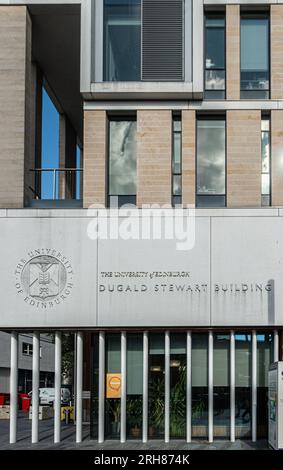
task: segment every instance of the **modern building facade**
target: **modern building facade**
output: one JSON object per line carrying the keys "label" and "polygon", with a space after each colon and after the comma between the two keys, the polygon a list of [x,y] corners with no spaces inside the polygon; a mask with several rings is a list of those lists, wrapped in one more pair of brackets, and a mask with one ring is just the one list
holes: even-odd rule
{"label": "modern building facade", "polygon": [[[0,6],[0,75],[1,157],[0,192],[1,257],[0,274],[2,292],[0,330],[12,332],[11,351],[11,396],[10,441],[16,442],[18,333],[34,332],[33,398],[39,385],[39,333],[55,332],[55,394],[54,441],[60,441],[61,336],[64,331],[77,332],[76,379],[77,442],[81,442],[83,390],[90,391],[89,408],[91,437],[100,442],[109,439],[165,440],[178,439],[257,439],[267,436],[267,372],[270,364],[282,359],[283,287],[283,1],[205,0],[64,0],[56,1],[5,1]],[[59,112],[59,162],[55,168],[45,168],[42,152],[42,91],[44,87]],[[34,404],[32,442],[38,440],[38,421]]]}

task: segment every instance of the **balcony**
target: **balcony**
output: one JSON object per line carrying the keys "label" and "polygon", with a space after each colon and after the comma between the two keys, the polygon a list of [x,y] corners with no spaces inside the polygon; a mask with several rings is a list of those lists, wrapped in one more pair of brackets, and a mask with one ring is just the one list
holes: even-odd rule
{"label": "balcony", "polygon": [[83,168],[38,168],[30,170],[35,185],[28,187],[31,195],[30,205],[29,206],[33,208],[78,208],[82,207],[82,184]]}

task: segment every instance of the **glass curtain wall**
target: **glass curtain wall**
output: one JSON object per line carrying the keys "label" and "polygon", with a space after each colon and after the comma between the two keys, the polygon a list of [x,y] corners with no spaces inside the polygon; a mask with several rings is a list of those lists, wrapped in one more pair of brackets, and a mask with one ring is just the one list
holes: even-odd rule
{"label": "glass curtain wall", "polygon": [[229,438],[230,434],[230,335],[216,334],[214,336],[213,367],[213,380],[214,388],[213,392],[214,400],[214,437],[217,438],[221,437]]}
{"label": "glass curtain wall", "polygon": [[208,434],[208,333],[202,334],[192,334],[192,437],[201,438],[207,438]]}
{"label": "glass curtain wall", "polygon": [[139,81],[141,78],[141,0],[104,0],[104,81]]}
{"label": "glass curtain wall", "polygon": [[186,350],[186,334],[174,333],[170,335],[170,439],[185,439],[186,435],[186,373],[187,369]]}
{"label": "glass curtain wall", "polygon": [[224,117],[217,117],[205,118],[199,117],[197,123],[197,207],[224,207],[226,204],[226,123]]}
{"label": "glass curtain wall", "polygon": [[127,334],[127,378],[126,382],[127,390],[127,411],[126,415],[127,431],[127,439],[141,439],[142,432],[143,388],[143,334]]}
{"label": "glass curtain wall", "polygon": [[117,333],[118,334],[107,334],[106,339],[106,359],[105,370],[106,374],[105,397],[105,437],[109,439],[120,439],[120,427],[121,405],[121,335]]}
{"label": "glass curtain wall", "polygon": [[164,439],[164,422],[165,400],[165,338],[164,333],[159,334],[157,333],[152,333],[149,337],[149,369],[148,388],[149,401],[148,405],[149,423],[148,435],[149,439]]}
{"label": "glass curtain wall", "polygon": [[136,204],[136,180],[137,176],[136,145],[136,132],[137,126],[135,118],[117,118],[111,117],[109,120],[109,166],[108,189],[108,205],[111,207],[118,205],[120,207],[125,204]]}
{"label": "glass curtain wall", "polygon": [[252,364],[252,339],[251,334],[243,333],[239,333],[235,335],[235,412],[236,438],[251,438],[252,409],[251,404],[251,400]]}

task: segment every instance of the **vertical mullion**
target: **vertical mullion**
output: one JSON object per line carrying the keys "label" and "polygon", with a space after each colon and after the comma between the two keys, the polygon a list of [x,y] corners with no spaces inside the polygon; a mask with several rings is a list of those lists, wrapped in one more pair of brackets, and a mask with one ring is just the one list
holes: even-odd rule
{"label": "vertical mullion", "polygon": [[32,443],[38,443],[39,416],[39,395],[40,373],[40,335],[38,332],[34,332],[33,337],[33,346],[32,369]]}
{"label": "vertical mullion", "polygon": [[127,347],[127,341],[126,332],[122,332],[121,335],[121,411],[120,420],[121,418],[120,439],[121,443],[126,443],[126,408],[127,390],[126,383],[127,375],[127,365],[126,361]]}
{"label": "vertical mullion", "polygon": [[186,395],[186,436],[187,444],[191,442],[191,432],[192,404],[192,381],[191,366],[192,362],[191,358],[192,352],[192,342],[191,333],[189,330],[187,333],[187,375],[186,380],[187,378]]}
{"label": "vertical mullion", "polygon": [[170,332],[166,330],[165,335],[165,441],[167,444],[170,440]]}
{"label": "vertical mullion", "polygon": [[83,381],[83,332],[78,332],[76,336],[77,340],[77,344],[76,349],[77,350],[75,367],[76,369],[76,401],[75,399],[76,405],[76,440],[77,444],[82,442],[82,403]]}
{"label": "vertical mullion", "polygon": [[209,330],[208,345],[208,438],[209,442],[213,442],[213,332]]}
{"label": "vertical mullion", "polygon": [[231,331],[230,336],[230,438],[231,442],[235,442],[235,335],[234,331]]}
{"label": "vertical mullion", "polygon": [[56,330],[55,337],[55,390],[54,413],[54,443],[59,443],[61,438],[61,370],[62,348],[62,333]]}
{"label": "vertical mullion", "polygon": [[104,440],[104,427],[105,405],[105,332],[99,332],[99,375],[98,398],[98,442],[103,444]]}
{"label": "vertical mullion", "polygon": [[16,443],[17,439],[17,425],[18,403],[18,333],[14,331],[11,334],[11,349],[10,372],[10,444]]}
{"label": "vertical mullion", "polygon": [[257,339],[256,332],[254,329],[252,332],[252,441],[256,443],[257,437]]}
{"label": "vertical mullion", "polygon": [[147,442],[148,438],[148,355],[149,347],[148,336],[148,332],[144,332],[143,337],[143,443]]}

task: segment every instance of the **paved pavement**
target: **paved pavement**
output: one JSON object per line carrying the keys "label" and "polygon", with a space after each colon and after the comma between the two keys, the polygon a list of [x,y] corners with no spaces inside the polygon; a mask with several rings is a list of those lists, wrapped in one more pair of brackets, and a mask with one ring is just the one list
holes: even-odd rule
{"label": "paved pavement", "polygon": [[151,441],[145,444],[138,441],[128,441],[124,445],[117,441],[107,441],[103,444],[98,444],[96,441],[90,440],[89,431],[89,425],[83,425],[83,441],[80,445],[75,443],[75,425],[70,425],[62,424],[61,433],[61,444],[53,444],[53,420],[40,421],[39,430],[39,443],[35,445],[31,445],[31,421],[27,420],[27,414],[19,413],[18,426],[18,442],[14,445],[9,444],[9,420],[0,420],[0,450],[29,450],[33,449],[44,450],[52,449],[65,450],[75,449],[80,450],[213,450],[217,449],[221,450],[247,450],[268,449],[267,442],[263,440],[253,443],[250,441],[245,441],[239,440],[234,443],[228,441],[222,440],[215,441],[213,444],[209,444],[205,441],[198,441],[188,444],[183,441],[178,441],[174,440],[167,444],[162,441]]}

